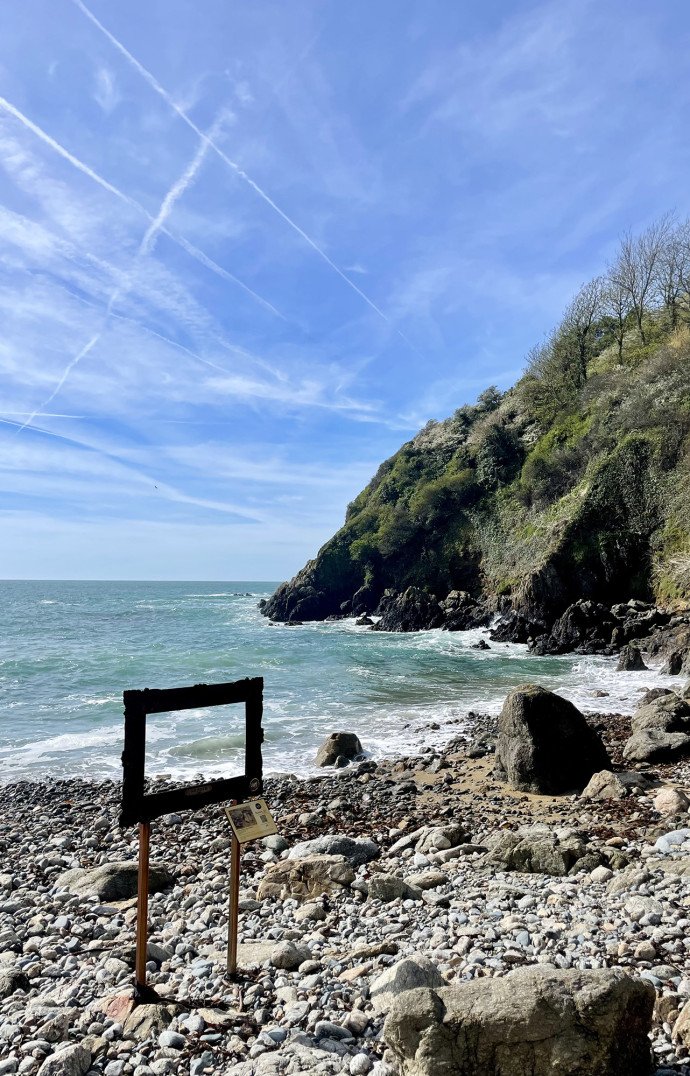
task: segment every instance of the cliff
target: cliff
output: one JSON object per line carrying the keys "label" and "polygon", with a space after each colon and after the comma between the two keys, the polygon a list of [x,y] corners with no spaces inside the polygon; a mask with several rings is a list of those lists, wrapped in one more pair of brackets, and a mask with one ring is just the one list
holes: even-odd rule
{"label": "cliff", "polygon": [[[273,619],[292,621],[366,612],[388,613],[411,586],[406,602],[418,610],[406,626],[469,626],[496,610],[514,610],[536,633],[547,628],[574,602],[586,598],[609,606],[634,598],[680,609],[690,602],[690,314],[661,304],[645,312],[640,325],[631,309],[624,328],[603,308],[603,284],[599,283],[601,303],[593,310],[584,338],[570,311],[548,342],[532,352],[524,377],[504,395],[492,388],[442,422],[431,422],[381,466],[369,484],[348,507],[344,525],[290,582],[282,584],[262,610]],[[470,608],[474,615],[457,617],[458,610]]]}

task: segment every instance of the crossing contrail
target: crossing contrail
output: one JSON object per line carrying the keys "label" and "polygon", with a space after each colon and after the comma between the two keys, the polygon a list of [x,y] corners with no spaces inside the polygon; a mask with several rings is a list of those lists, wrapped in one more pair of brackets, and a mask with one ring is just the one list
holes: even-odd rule
{"label": "crossing contrail", "polygon": [[[271,207],[314,251],[378,316],[389,325],[393,325],[385,313],[333,262],[323,250],[296,222],[287,215],[261,187],[206,134],[192,120],[176,103],[172,97],[158,81],[97,18],[81,0],[72,1],[162,98],[175,113],[202,139],[206,140],[213,151],[232,169],[234,173],[247,183],[261,199]],[[409,344],[407,340],[399,330],[394,330]]]}
{"label": "crossing contrail", "polygon": [[[153,224],[154,218],[139,202],[109,182],[74,155],[2,96],[0,96],[0,110],[12,116],[55,152],[102,188],[143,215]],[[271,304],[242,281],[214,261],[202,251],[183,237],[176,234],[165,228],[159,230],[201,264],[222,278],[242,289],[247,294],[282,320],[286,320],[284,315]]]}
{"label": "crossing contrail", "polygon": [[[176,202],[192,184],[197,175],[209,148],[208,142],[202,141],[190,163],[179,178],[171,187],[163,199],[157,215],[153,217],[141,240],[128,272],[124,274],[112,292],[99,328],[89,341],[66,366],[59,381],[51,393],[29,416],[16,432],[20,433],[32,423],[33,419],[47,407],[61,390],[71,372],[89,353],[100,340],[109,320],[116,302],[130,291],[138,262],[153,250],[158,233],[164,230],[164,225]],[[217,130],[223,119],[220,115],[211,126],[210,132]]]}

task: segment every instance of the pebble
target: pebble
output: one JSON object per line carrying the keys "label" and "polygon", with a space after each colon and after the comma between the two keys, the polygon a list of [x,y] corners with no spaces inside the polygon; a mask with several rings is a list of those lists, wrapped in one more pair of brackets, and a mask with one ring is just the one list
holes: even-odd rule
{"label": "pebble", "polygon": [[[85,1039],[100,1044],[90,1063],[89,1076],[171,1076],[179,1069],[192,1075],[275,1076],[281,1072],[394,1076],[380,1040],[383,1018],[368,998],[371,982],[398,960],[423,951],[450,983],[503,974],[514,967],[538,962],[583,969],[617,965],[654,983],[665,1018],[690,1000],[690,947],[684,946],[690,923],[690,878],[663,872],[657,864],[689,854],[690,830],[674,819],[647,840],[624,825],[619,838],[604,834],[608,848],[625,851],[635,870],[627,887],[623,873],[602,866],[573,878],[489,872],[482,866],[482,849],[489,834],[482,801],[440,799],[433,811],[412,795],[400,795],[392,764],[384,761],[360,785],[356,762],[335,776],[300,783],[284,777],[267,782],[267,799],[286,832],[244,848],[240,922],[241,977],[234,983],[225,978],[228,846],[217,811],[209,809],[155,825],[155,855],[179,871],[173,887],[150,896],[149,981],[161,994],[184,1002],[168,1026],[151,1026],[140,1040],[127,1030],[126,993],[132,985],[133,906],[109,904],[102,898],[76,895],[57,882],[64,870],[137,858],[136,831],[117,829],[118,789],[114,784],[86,785],[79,781],[0,789],[0,841],[5,881],[0,881],[0,984],[6,967],[21,969],[30,985],[0,1000],[0,1076],[31,1075]],[[383,847],[381,860],[355,867],[355,886],[308,900],[257,900],[258,885],[272,862],[304,840],[340,831]],[[657,1066],[681,1074],[687,1058],[684,1046],[672,1042],[672,1022],[657,1022],[652,1037]],[[365,898],[372,871],[404,878],[412,895],[383,904]],[[468,818],[468,854],[459,855],[449,836],[447,806]],[[529,821],[529,803],[513,800],[508,824]],[[615,809],[653,811],[632,797]],[[568,811],[582,812],[582,803],[568,801]],[[41,1076],[64,1076],[49,1065]],[[581,817],[577,825],[586,831],[592,823]],[[65,844],[49,843],[58,832]],[[430,861],[442,851],[444,864]]]}

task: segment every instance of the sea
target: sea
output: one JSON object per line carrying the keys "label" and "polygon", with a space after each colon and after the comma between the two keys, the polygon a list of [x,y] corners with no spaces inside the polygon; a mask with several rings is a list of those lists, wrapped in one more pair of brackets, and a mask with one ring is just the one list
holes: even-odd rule
{"label": "sea", "polygon": [[[674,680],[656,672],[616,672],[616,659],[603,656],[533,656],[524,645],[489,642],[487,629],[453,633],[436,630],[407,634],[372,632],[351,619],[294,626],[272,625],[256,608],[260,599],[269,597],[278,583],[262,581],[197,582],[45,581],[0,581],[3,629],[0,641],[0,783],[68,777],[119,778],[123,740],[123,690],[167,688],[261,676],[264,680],[264,771],[316,773],[313,760],[319,744],[333,731],[357,732],[365,751],[375,758],[419,753],[425,747],[436,747],[472,727],[472,714],[498,714],[508,691],[522,682],[540,683],[588,711],[631,713],[642,690],[652,686],[673,686]],[[243,771],[243,707],[231,705],[148,716],[146,774],[169,774],[175,778],[231,776]],[[487,650],[472,648],[483,637],[490,643]]]}

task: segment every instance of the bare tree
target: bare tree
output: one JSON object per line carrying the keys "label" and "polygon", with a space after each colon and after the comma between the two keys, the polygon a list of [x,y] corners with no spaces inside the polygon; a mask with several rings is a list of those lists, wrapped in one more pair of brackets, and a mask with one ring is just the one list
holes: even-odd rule
{"label": "bare tree", "polygon": [[607,278],[602,297],[604,315],[611,319],[613,333],[617,343],[619,363],[622,363],[623,349],[628,317],[632,310],[632,303],[628,291],[622,286],[621,282],[614,269]]}
{"label": "bare tree", "polygon": [[667,214],[637,237],[628,232],[623,238],[620,251],[612,274],[617,286],[627,293],[636,319],[642,344],[646,344],[644,328],[644,315],[648,311],[655,296],[660,264],[672,230],[672,217]]}
{"label": "bare tree", "polygon": [[576,354],[576,381],[580,386],[587,380],[587,362],[589,355],[594,324],[599,321],[604,312],[604,283],[602,277],[598,277],[583,285],[566,310],[560,333],[570,340],[574,346]]}
{"label": "bare tree", "polygon": [[669,310],[673,329],[677,326],[679,309],[683,297],[687,294],[690,283],[690,222],[686,221],[677,227],[670,229],[665,243],[658,258],[656,276],[656,292],[659,300]]}

